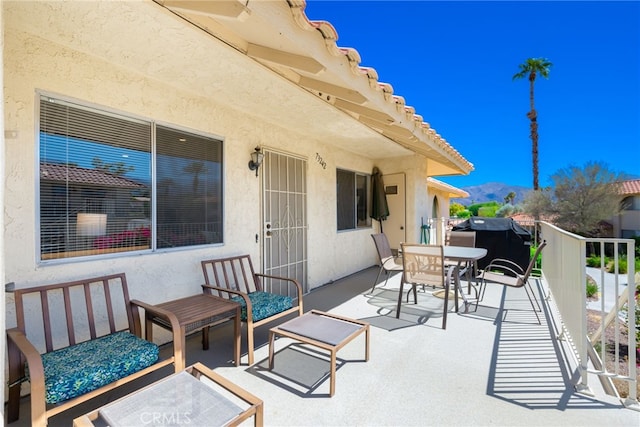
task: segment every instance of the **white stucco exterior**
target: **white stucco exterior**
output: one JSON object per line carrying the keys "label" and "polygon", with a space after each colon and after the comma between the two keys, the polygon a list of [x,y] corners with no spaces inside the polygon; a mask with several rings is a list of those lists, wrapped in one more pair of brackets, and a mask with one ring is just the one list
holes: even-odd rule
{"label": "white stucco exterior", "polygon": [[[153,303],[201,292],[202,274],[199,260],[248,252],[260,270],[261,248],[254,235],[261,233],[261,183],[247,167],[250,152],[257,146],[307,159],[308,263],[307,288],[312,289],[377,263],[370,235],[376,227],[342,232],[336,231],[336,167],[369,174],[376,165],[386,174],[404,172],[407,176],[407,236],[419,236],[421,217],[430,217],[432,196],[427,194],[425,182],[429,174],[427,158],[399,145],[221,41],[192,26],[152,1],[54,2],[3,2],[4,144],[4,247],[2,258],[5,282],[13,282],[20,288],[124,271],[127,275],[131,297]],[[36,147],[37,123],[37,100],[40,92],[218,137],[224,141],[224,244],[159,252],[43,264],[37,262],[37,181],[39,177]],[[6,327],[15,325],[11,294],[6,297]],[[326,168],[316,162],[316,152],[323,158]]]}

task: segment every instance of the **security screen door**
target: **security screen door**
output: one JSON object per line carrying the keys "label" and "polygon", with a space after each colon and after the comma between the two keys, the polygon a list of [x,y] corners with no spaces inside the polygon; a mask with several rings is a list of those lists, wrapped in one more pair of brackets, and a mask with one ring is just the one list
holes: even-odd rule
{"label": "security screen door", "polygon": [[264,273],[297,279],[302,286],[304,292],[307,292],[307,212],[306,175],[307,161],[302,159],[266,150],[263,165],[263,239]]}

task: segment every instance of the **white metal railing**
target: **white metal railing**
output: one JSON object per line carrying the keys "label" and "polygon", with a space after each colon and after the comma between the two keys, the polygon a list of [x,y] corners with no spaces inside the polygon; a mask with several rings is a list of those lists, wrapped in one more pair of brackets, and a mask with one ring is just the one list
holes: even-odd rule
{"label": "white metal railing", "polygon": [[[636,327],[636,311],[634,270],[635,264],[634,241],[630,239],[596,238],[585,238],[565,231],[548,223],[541,221],[537,223],[518,223],[532,233],[533,246],[537,246],[538,239],[546,239],[547,245],[542,255],[542,274],[559,313],[561,330],[559,338],[567,341],[577,362],[580,378],[576,388],[579,392],[591,393],[588,381],[588,374],[596,374],[604,380],[606,392],[621,398],[610,380],[615,379],[628,382],[629,388],[628,396],[621,400],[626,407],[640,411],[637,391],[638,383]],[[589,336],[587,320],[587,298],[586,294],[587,272],[587,246],[596,248],[601,255],[600,299],[601,323],[599,330]],[[446,232],[464,219],[434,218],[427,221],[429,244],[444,244]],[[613,372],[608,371],[606,364],[602,362],[607,356],[607,336],[604,332],[606,328],[614,328]],[[614,265],[613,284],[604,287],[605,263],[604,253],[610,253]],[[626,328],[628,335],[628,350],[626,356],[619,353],[621,336]],[[627,273],[619,274],[620,260],[627,254]],[[618,368],[622,361],[626,366],[626,372],[620,372]],[[614,301],[612,307],[605,307],[605,301]],[[599,342],[600,352],[595,349],[595,342]],[[593,363],[590,369],[589,360]]]}
{"label": "white metal railing", "polygon": [[[628,382],[629,388],[628,396],[623,400],[623,404],[629,408],[640,409],[637,398],[636,333],[634,266],[634,243],[633,239],[586,238],[569,233],[546,222],[540,222],[541,236],[548,244],[543,254],[542,273],[560,315],[562,331],[560,337],[568,341],[578,362],[580,382],[577,386],[578,391],[589,392],[588,373],[593,373],[605,378],[617,379]],[[602,317],[601,331],[607,326],[614,327],[614,364],[615,368],[614,372],[609,372],[605,364],[601,363],[592,343],[587,329],[586,262],[587,245],[595,245],[600,248],[603,259],[605,251],[610,251],[615,268],[614,283],[610,286],[601,285]],[[628,352],[626,360],[619,352],[621,335],[624,329],[628,330]],[[606,355],[605,333],[596,333],[593,338],[600,337],[602,360]],[[627,257],[627,274],[618,274],[618,267],[624,253]],[[612,309],[607,314],[604,304],[605,299],[616,301]],[[618,367],[621,361],[625,361],[626,373],[619,372]],[[590,355],[595,368],[589,369],[588,362]],[[622,290],[626,279],[626,291]],[[615,295],[606,295],[611,291]]]}
{"label": "white metal railing", "polygon": [[467,219],[453,218],[447,218],[441,217],[439,218],[429,218],[426,224],[424,225],[428,227],[428,234],[427,232],[428,240],[426,243],[430,244],[434,244],[443,245],[445,242],[445,236],[446,232],[451,230],[453,226],[465,221]]}

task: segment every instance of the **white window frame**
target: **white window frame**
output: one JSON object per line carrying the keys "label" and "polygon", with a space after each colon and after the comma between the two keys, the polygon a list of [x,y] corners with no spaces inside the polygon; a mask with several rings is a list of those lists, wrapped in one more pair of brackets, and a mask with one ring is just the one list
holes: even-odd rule
{"label": "white window frame", "polygon": [[[36,152],[35,159],[37,176],[36,181],[36,257],[38,264],[64,263],[115,256],[129,256],[133,254],[191,249],[207,245],[224,245],[224,141],[221,137],[187,129],[122,112],[55,94],[36,91]],[[62,200],[64,224],[58,226],[66,237],[60,245],[49,248],[43,248],[42,223],[43,208],[41,201],[43,186],[42,174],[48,169],[41,169],[41,162],[51,165],[53,159],[42,156],[41,134],[47,127],[41,121],[41,101],[63,104],[79,111],[85,110],[98,115],[150,126],[149,157],[148,169],[143,165],[141,173],[145,180],[150,198],[144,208],[146,220],[139,218],[128,219],[138,207],[133,207],[137,202],[127,204],[125,199],[124,207],[116,208],[113,196],[101,195],[103,202],[90,202],[94,210],[113,217],[118,210],[125,213],[125,218],[114,221],[107,226],[107,236],[129,236],[133,230],[139,231],[135,240],[118,241],[117,247],[97,245],[95,240],[90,240],[85,249],[80,241],[77,215],[69,203],[70,191],[91,192],[76,182],[49,180],[48,185],[68,188]],[[184,195],[185,200],[193,199],[196,209],[177,211],[177,221],[189,227],[190,233],[173,232],[182,239],[168,245],[167,238],[160,240],[167,223],[166,217],[158,226],[158,176],[162,177],[163,170],[157,169],[159,150],[163,150],[165,165],[175,164],[178,171],[185,172],[178,177],[183,188],[187,179],[184,175],[198,175],[183,166],[192,163],[204,163],[204,168],[199,173],[202,183],[201,188],[195,185],[198,180],[193,177],[193,193]],[[90,174],[96,175],[109,169],[77,163],[84,154],[74,154],[70,150],[66,160],[58,160],[57,166],[86,170]],[[101,141],[92,139],[90,135],[84,138],[67,134],[67,140],[89,141],[88,146],[95,145],[101,150],[111,150],[118,155],[119,149],[128,147],[118,145],[116,140],[97,145]],[[173,153],[173,146],[167,138],[175,135],[185,135],[187,145]],[[164,175],[176,176],[176,172],[169,166],[165,166]],[[134,188],[128,198],[147,200],[147,197],[134,197]],[[173,198],[183,195],[185,191],[174,191]],[[193,221],[202,209],[202,221]],[[82,160],[86,161],[94,153],[90,150]],[[165,136],[165,140],[160,144],[158,133]],[[55,192],[51,192],[49,201],[55,201]],[[83,232],[83,239],[94,239],[93,235],[89,237]],[[62,148],[65,143],[50,142]],[[69,126],[69,133],[73,133],[76,126]],[[48,133],[47,138],[53,135],[60,137],[59,133]],[[126,172],[115,176],[126,178]],[[101,132],[107,132],[98,128],[96,136]],[[102,189],[99,185],[93,184],[95,188]],[[199,195],[198,191],[203,192],[205,197]],[[196,200],[205,200],[199,205]],[[105,187],[101,194],[110,189]],[[181,205],[172,200],[173,205]]]}

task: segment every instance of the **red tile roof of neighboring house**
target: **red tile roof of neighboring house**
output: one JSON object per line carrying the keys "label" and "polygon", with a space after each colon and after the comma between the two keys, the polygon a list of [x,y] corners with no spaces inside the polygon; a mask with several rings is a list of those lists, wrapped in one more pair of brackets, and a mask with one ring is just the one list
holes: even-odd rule
{"label": "red tile roof of neighboring house", "polygon": [[621,183],[621,187],[620,192],[622,195],[629,195],[640,194],[640,179],[635,179],[633,180],[622,181]]}
{"label": "red tile roof of neighboring house", "polygon": [[98,170],[60,164],[41,163],[40,168],[40,173],[41,179],[49,181],[66,182],[115,188],[145,188],[146,186],[135,181],[102,171]]}

